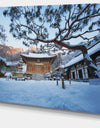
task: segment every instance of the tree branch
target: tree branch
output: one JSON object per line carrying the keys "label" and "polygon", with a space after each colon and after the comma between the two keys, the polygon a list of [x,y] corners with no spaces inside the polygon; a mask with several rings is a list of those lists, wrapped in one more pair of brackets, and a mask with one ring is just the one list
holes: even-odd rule
{"label": "tree branch", "polygon": [[81,36],[84,35],[85,35],[85,34],[97,31],[100,31],[100,29],[96,29],[96,30],[89,31],[85,31],[84,33],[74,36],[68,37],[70,38],[66,38],[63,40],[69,40],[73,38],[77,38],[80,37],[84,40],[89,40],[89,38]]}
{"label": "tree branch", "polygon": [[77,22],[88,18],[92,18],[100,16],[100,14],[96,15],[90,15],[77,20]]}
{"label": "tree branch", "polygon": [[29,29],[36,34],[36,37],[38,35],[31,27],[21,24],[22,27],[25,27]]}
{"label": "tree branch", "polygon": [[80,13],[77,17],[76,20],[81,16],[84,12],[90,5],[89,3]]}
{"label": "tree branch", "polygon": [[[68,38],[68,36],[70,33],[70,31],[72,27],[75,23],[79,21],[79,19],[78,19],[84,12],[90,5],[89,3],[79,14],[77,17],[72,23],[69,27],[69,30],[65,36],[60,40],[62,42],[67,36]],[[86,31],[86,33],[87,33],[87,32]]]}
{"label": "tree branch", "polygon": [[74,50],[78,50],[82,51],[83,54],[87,54],[87,50],[86,46],[82,45],[70,45],[68,42],[68,44],[64,42],[58,41],[55,42],[55,43],[62,46],[63,47]]}

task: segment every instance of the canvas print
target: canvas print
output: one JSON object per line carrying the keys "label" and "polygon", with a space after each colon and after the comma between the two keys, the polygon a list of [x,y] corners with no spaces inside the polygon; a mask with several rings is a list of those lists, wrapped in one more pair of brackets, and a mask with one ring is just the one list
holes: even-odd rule
{"label": "canvas print", "polygon": [[83,112],[100,114],[100,4],[68,4],[64,5],[56,5],[34,6],[26,6],[4,7],[0,7],[0,102],[2,102],[40,107],[44,107],[49,108]]}

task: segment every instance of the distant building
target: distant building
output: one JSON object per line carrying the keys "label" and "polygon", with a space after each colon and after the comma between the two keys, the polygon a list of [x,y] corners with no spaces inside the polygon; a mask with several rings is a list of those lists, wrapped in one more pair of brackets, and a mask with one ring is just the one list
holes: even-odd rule
{"label": "distant building", "polygon": [[44,75],[45,73],[49,73],[51,71],[50,67],[51,69],[51,65],[54,61],[56,57],[56,55],[51,55],[44,53],[31,53],[27,54],[22,54],[21,56],[23,60],[26,64],[27,65],[26,72],[26,76],[29,76],[33,78],[31,79],[44,79]]}
{"label": "distant building", "polygon": [[8,61],[10,62],[6,61],[4,67],[3,65],[1,71],[4,73],[9,72],[13,72],[17,71],[18,63],[20,62],[16,61],[14,62]]}
{"label": "distant building", "polygon": [[7,61],[6,64],[6,72],[12,72],[17,71],[19,61]]}
{"label": "distant building", "polygon": [[9,75],[12,74],[13,76],[13,73],[17,71],[18,65],[19,62],[13,62],[9,61],[9,62],[4,58],[0,57],[0,72],[5,75],[4,76],[8,75],[9,73]]}
{"label": "distant building", "polygon": [[8,76],[12,78],[24,78],[26,71],[26,64],[24,63],[23,62],[21,58],[19,61],[8,61],[4,58],[0,57],[0,71],[3,75],[3,76],[7,77]]}
{"label": "distant building", "polygon": [[1,72],[5,74],[5,73],[9,72],[14,73],[12,72],[17,72],[19,67],[19,63],[21,62],[17,61],[7,61],[7,60],[3,58],[1,60],[1,56],[0,58],[0,62],[1,68]]}

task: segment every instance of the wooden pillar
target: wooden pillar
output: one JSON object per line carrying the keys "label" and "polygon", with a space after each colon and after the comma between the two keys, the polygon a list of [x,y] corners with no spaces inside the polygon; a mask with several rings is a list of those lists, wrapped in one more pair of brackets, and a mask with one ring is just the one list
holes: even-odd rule
{"label": "wooden pillar", "polygon": [[69,74],[69,84],[71,84],[71,74]]}
{"label": "wooden pillar", "polygon": [[57,86],[58,84],[58,78],[57,80]]}
{"label": "wooden pillar", "polygon": [[62,88],[64,89],[65,88],[64,83],[64,78],[62,78]]}

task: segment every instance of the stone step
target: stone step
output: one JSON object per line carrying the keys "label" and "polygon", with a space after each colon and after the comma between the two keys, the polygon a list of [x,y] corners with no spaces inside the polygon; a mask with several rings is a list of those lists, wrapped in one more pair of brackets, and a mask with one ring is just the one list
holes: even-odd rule
{"label": "stone step", "polygon": [[33,73],[32,75],[32,79],[35,80],[44,80],[44,74],[40,73]]}

